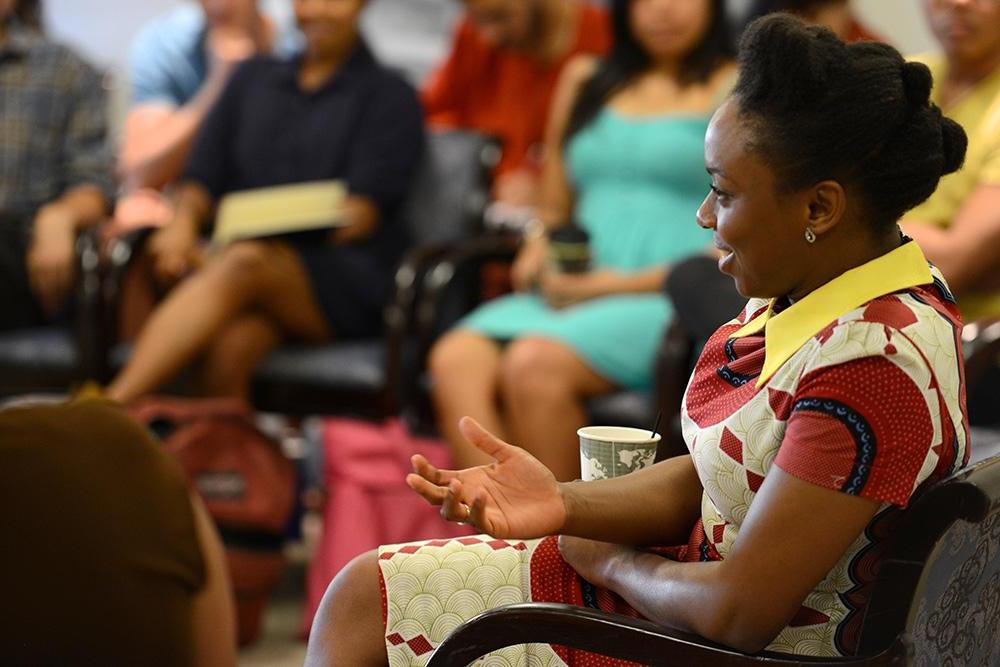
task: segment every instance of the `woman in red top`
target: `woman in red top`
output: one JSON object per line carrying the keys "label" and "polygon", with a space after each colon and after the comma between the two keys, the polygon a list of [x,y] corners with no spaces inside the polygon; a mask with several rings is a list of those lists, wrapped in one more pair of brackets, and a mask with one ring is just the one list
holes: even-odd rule
{"label": "woman in red top", "polygon": [[555,85],[565,64],[578,54],[604,55],[610,45],[610,31],[605,11],[577,0],[465,0],[468,16],[459,24],[449,57],[431,79],[422,96],[429,125],[438,127],[471,129],[496,137],[502,142],[503,156],[497,169],[495,193],[498,200],[515,205],[533,204],[545,125]]}

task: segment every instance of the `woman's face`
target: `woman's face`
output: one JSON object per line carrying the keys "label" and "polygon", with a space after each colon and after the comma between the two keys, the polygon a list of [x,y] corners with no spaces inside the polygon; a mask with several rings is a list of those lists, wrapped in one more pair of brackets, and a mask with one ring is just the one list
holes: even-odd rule
{"label": "woman's face", "polygon": [[536,0],[465,0],[466,9],[469,17],[485,40],[496,47],[520,50],[529,48],[539,31],[540,3]]}
{"label": "woman's face", "polygon": [[976,62],[1000,56],[1000,0],[924,0],[924,7],[931,29],[949,57],[971,62]]}
{"label": "woman's face", "polygon": [[705,145],[705,163],[712,180],[712,188],[697,213],[698,225],[714,231],[714,242],[722,255],[719,264],[720,271],[733,277],[738,291],[746,297],[770,298],[794,293],[808,269],[805,235],[810,213],[809,198],[804,194],[779,194],[774,173],[758,155],[746,149],[747,127],[739,117],[737,104],[731,98],[715,114],[708,128]]}
{"label": "woman's face", "polygon": [[359,18],[365,4],[365,0],[294,0],[294,11],[299,28],[305,37],[308,51],[315,53],[336,53],[345,50],[357,38]]}
{"label": "woman's face", "polygon": [[712,21],[712,0],[632,0],[629,15],[631,31],[641,47],[654,60],[677,60],[684,57],[701,42]]}

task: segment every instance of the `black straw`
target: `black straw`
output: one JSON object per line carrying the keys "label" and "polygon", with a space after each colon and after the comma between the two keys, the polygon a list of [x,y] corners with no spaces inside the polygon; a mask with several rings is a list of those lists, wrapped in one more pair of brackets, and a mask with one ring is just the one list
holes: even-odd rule
{"label": "black straw", "polygon": [[651,440],[655,438],[658,432],[659,427],[662,416],[662,409],[658,412],[651,434]]}

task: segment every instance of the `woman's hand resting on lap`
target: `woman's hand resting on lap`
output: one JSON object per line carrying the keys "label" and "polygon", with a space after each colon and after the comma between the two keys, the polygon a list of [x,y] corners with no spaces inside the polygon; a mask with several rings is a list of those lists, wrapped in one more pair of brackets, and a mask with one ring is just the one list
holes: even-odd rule
{"label": "woman's hand resting on lap", "polygon": [[407,484],[432,504],[441,506],[441,515],[448,520],[467,523],[496,538],[529,539],[559,533],[566,521],[566,506],[558,482],[547,468],[524,450],[504,442],[487,431],[471,418],[465,416],[460,423],[461,432],[469,442],[497,460],[491,464],[457,471],[437,470],[423,456],[415,455],[412,459],[415,471],[406,477]]}
{"label": "woman's hand resting on lap", "polygon": [[594,271],[583,273],[563,273],[555,271],[544,271],[540,282],[542,294],[547,304],[553,308],[564,308],[588,300],[624,291],[620,285],[619,274],[609,271]]}

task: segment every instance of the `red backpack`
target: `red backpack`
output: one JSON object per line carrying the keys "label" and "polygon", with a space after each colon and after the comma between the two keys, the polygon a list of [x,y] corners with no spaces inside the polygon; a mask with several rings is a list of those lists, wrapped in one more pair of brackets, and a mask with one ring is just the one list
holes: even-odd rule
{"label": "red backpack", "polygon": [[133,417],[148,427],[180,464],[214,520],[224,543],[236,602],[240,645],[250,644],[259,636],[263,611],[284,567],[283,534],[293,510],[295,495],[295,470],[292,462],[283,455],[278,444],[255,427],[252,408],[235,399],[193,399],[155,397],[139,402],[130,411]]}

